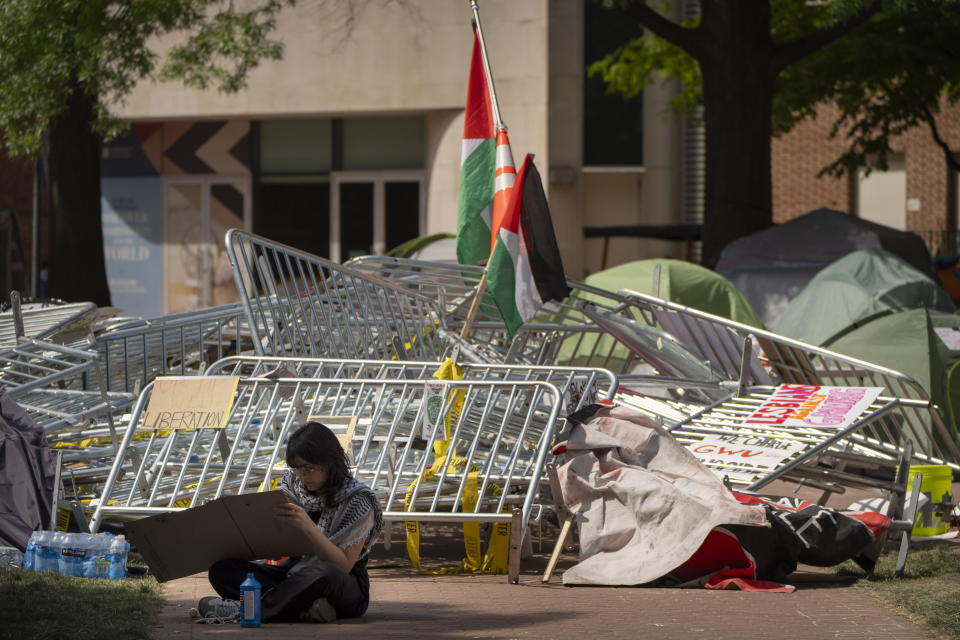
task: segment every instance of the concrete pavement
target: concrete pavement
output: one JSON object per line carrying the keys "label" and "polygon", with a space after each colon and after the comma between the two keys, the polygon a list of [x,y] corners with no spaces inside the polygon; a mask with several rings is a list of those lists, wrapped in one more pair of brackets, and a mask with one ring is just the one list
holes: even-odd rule
{"label": "concrete pavement", "polygon": [[[797,591],[789,594],[675,589],[592,587],[562,587],[559,574],[577,561],[575,551],[564,552],[550,584],[540,583],[557,529],[544,525],[542,546],[534,542],[534,554],[523,562],[520,584],[509,584],[505,576],[451,574],[438,576],[416,574],[407,560],[397,524],[390,551],[378,544],[371,556],[372,603],[365,617],[325,625],[295,624],[264,625],[258,629],[245,629],[236,624],[210,625],[193,623],[187,614],[201,596],[214,594],[203,573],[165,583],[166,606],[153,636],[158,640],[241,637],[316,638],[565,638],[628,638],[632,637],[733,639],[772,638],[921,640],[936,636],[929,630],[880,607],[870,596],[825,574],[798,573]],[[454,528],[438,532],[424,531],[421,549],[423,559],[435,568],[456,564],[463,555],[462,538]],[[804,576],[814,582],[800,582]]]}

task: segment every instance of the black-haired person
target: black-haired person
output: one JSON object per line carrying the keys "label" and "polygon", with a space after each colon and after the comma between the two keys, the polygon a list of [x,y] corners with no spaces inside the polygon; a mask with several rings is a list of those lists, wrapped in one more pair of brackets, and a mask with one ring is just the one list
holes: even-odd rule
{"label": "black-haired person", "polygon": [[210,567],[208,574],[211,585],[221,597],[207,597],[200,600],[198,611],[204,617],[227,621],[239,619],[240,583],[252,572],[261,585],[261,620],[265,622],[302,620],[318,622],[363,615],[369,605],[369,579],[366,568],[369,551],[378,538],[382,528],[382,516],[378,501],[372,491],[349,474],[346,457],[337,437],[326,426],[316,422],[307,422],[290,437],[286,451],[286,462],[289,468],[280,481],[280,487],[291,502],[276,509],[276,516],[303,531],[312,541],[316,550],[314,555],[288,559],[278,566],[235,559],[222,560]]}

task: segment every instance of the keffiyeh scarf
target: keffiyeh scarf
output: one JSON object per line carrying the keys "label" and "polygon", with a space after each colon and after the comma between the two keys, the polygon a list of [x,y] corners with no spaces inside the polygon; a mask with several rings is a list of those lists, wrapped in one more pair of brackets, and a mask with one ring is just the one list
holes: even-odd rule
{"label": "keffiyeh scarf", "polygon": [[313,516],[319,513],[317,524],[326,537],[333,543],[343,549],[362,541],[364,543],[361,558],[367,554],[378,538],[383,526],[382,515],[378,500],[372,490],[351,476],[347,476],[332,501],[328,503],[324,496],[318,496],[311,493],[292,470],[287,470],[281,479],[279,487],[289,499],[302,507]]}

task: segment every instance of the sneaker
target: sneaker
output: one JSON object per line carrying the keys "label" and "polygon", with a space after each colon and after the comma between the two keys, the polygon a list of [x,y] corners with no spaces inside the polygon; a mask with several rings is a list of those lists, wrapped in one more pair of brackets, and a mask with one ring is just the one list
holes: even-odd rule
{"label": "sneaker", "polygon": [[205,621],[209,623],[219,624],[238,621],[240,614],[241,604],[238,600],[224,599],[214,596],[208,596],[203,598],[198,602],[197,609],[199,616]]}
{"label": "sneaker", "polygon": [[328,623],[336,620],[336,609],[330,604],[326,598],[318,598],[313,603],[310,608],[301,612],[300,619],[304,622]]}

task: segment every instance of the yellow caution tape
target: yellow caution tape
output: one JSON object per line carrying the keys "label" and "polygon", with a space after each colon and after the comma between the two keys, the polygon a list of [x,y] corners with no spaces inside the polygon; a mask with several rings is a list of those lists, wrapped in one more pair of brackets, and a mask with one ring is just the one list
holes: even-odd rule
{"label": "yellow caution tape", "polygon": [[[491,535],[486,554],[481,558],[481,548],[479,522],[465,522],[463,526],[466,556],[458,567],[449,567],[434,571],[426,571],[422,569],[419,552],[419,522],[409,520],[406,524],[406,539],[408,555],[415,568],[422,573],[434,575],[453,573],[484,571],[496,574],[507,572],[509,545],[509,523],[497,523]],[[444,440],[435,439],[433,445],[435,457],[434,464],[425,470],[421,477],[410,484],[405,495],[404,511],[413,511],[412,498],[414,490],[420,483],[433,478],[446,467],[448,473],[468,473],[462,498],[463,512],[475,513],[478,501],[478,479],[479,469],[473,464],[466,470],[467,458],[457,458],[455,448],[451,448],[451,432],[459,417],[463,406],[465,390],[456,389],[443,422],[445,435]],[[462,369],[448,357],[432,376],[441,380],[462,380]],[[492,493],[499,494],[502,490],[495,485],[491,487]]]}
{"label": "yellow caution tape", "polygon": [[[419,523],[415,521],[406,521],[406,546],[411,562],[418,572],[431,575],[454,573],[488,572],[494,574],[507,573],[508,563],[510,523],[496,523],[490,537],[487,551],[481,559],[480,523],[473,521],[463,523],[465,556],[460,566],[443,568],[433,571],[427,571],[422,568],[419,551]],[[425,470],[421,478],[412,482],[405,495],[404,510],[413,512],[412,497],[414,490],[419,483],[435,477],[438,469],[442,469],[446,463],[448,473],[462,473],[467,465],[467,458],[453,458],[447,463],[445,456],[437,459],[435,464]],[[463,510],[466,514],[475,512],[478,500],[478,479],[479,469],[474,465],[470,465],[462,498]],[[499,487],[492,485],[492,492],[498,495],[501,491]],[[505,506],[504,513],[509,510]]]}

